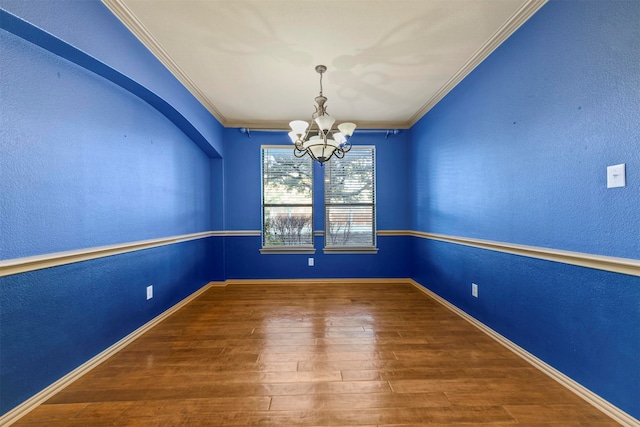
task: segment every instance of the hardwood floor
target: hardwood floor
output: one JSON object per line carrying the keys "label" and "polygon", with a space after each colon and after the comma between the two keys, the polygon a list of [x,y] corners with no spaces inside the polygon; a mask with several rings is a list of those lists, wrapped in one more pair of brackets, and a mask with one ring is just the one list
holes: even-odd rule
{"label": "hardwood floor", "polygon": [[495,426],[615,426],[615,422],[409,284],[332,284],[236,285],[210,289],[156,327],[17,422],[15,426],[291,426],[432,426],[481,424]]}

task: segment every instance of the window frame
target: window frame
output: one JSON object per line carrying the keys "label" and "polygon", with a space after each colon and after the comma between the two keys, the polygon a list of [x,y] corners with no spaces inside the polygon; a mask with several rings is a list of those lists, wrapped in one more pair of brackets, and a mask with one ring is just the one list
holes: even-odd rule
{"label": "window frame", "polygon": [[[288,254],[292,253],[315,254],[314,238],[315,240],[314,217],[314,173],[313,160],[305,157],[299,158],[295,156],[293,148],[281,145],[263,145],[260,147],[261,183],[261,245],[260,252],[266,254]],[[303,203],[279,204],[265,203],[265,153],[269,150],[280,150],[291,155],[292,160],[310,163],[311,179],[311,195],[309,204]],[[308,245],[267,245],[265,241],[265,208],[274,207],[278,206],[289,207],[309,207],[311,211],[311,233],[311,243]]]}
{"label": "window frame", "polygon": [[[330,177],[327,172],[327,167],[332,167],[334,159],[332,159],[326,163],[323,180],[324,182],[324,192],[323,196],[324,210],[324,245],[323,252],[328,254],[335,253],[378,253],[377,242],[377,179],[376,148],[374,145],[358,145],[353,147],[347,154],[346,152],[344,159],[348,160],[348,156],[356,150],[370,150],[372,158],[372,203],[328,203],[330,187],[328,180]],[[372,245],[364,245],[360,246],[354,245],[335,245],[328,244],[329,240],[329,208],[333,206],[371,206],[372,212],[371,233],[372,241]]]}

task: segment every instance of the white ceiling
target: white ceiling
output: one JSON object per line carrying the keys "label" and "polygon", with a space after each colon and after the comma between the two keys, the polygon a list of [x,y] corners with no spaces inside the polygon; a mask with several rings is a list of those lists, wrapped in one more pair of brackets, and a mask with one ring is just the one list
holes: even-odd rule
{"label": "white ceiling", "polygon": [[284,128],[293,119],[309,120],[314,110],[314,98],[319,93],[319,76],[314,69],[319,63],[329,67],[323,78],[324,94],[328,99],[326,110],[339,121],[354,121],[361,128],[408,128],[416,122],[478,64],[542,6],[546,0],[189,0],[102,0],[116,15],[175,75],[224,126],[267,129]]}

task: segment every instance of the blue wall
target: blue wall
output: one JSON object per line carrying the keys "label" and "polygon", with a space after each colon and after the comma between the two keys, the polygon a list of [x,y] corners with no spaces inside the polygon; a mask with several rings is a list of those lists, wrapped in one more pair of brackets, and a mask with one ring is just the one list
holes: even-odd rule
{"label": "blue wall", "polygon": [[[640,2],[552,1],[546,5],[412,128],[412,228],[420,231],[636,259],[640,259],[640,72]],[[632,415],[640,417],[640,278],[416,238],[412,246],[414,278],[532,353]],[[627,163],[627,187],[606,189],[606,166]],[[471,298],[471,282],[479,284],[479,299]]]}
{"label": "blue wall", "polygon": [[9,66],[3,67],[2,87],[4,124],[2,130],[0,191],[2,202],[0,258],[4,259],[211,230],[210,195],[211,191],[209,158],[169,121],[143,101],[105,80],[6,32],[0,32],[4,59]]}
{"label": "blue wall", "polygon": [[[225,276],[230,279],[267,278],[337,278],[370,277],[408,277],[410,272],[409,238],[405,236],[378,236],[378,254],[323,254],[324,238],[318,235],[314,240],[316,253],[312,255],[302,254],[292,255],[260,254],[261,236],[225,237]],[[236,129],[226,129],[225,134],[224,184],[225,188],[224,221],[226,230],[261,230],[261,145],[281,145],[294,149],[285,132],[251,132],[251,138]],[[410,216],[408,186],[409,181],[408,158],[408,132],[403,132],[385,139],[385,133],[359,133],[357,129],[351,141],[355,145],[374,145],[376,149],[376,213],[378,230],[408,230]],[[316,231],[322,231],[324,227],[323,186],[323,167],[316,163],[314,171],[314,224]],[[315,267],[307,267],[307,257],[314,257]]]}
{"label": "blue wall", "polygon": [[[6,412],[46,387],[188,296],[210,281],[214,273],[207,259],[216,255],[209,238],[192,241],[19,274],[0,278],[0,339],[3,347],[0,353],[1,383],[0,391],[1,413]],[[146,286],[153,284],[154,297],[146,302]]]}
{"label": "blue wall", "polygon": [[[3,6],[24,10],[28,18],[56,25],[49,28],[71,37],[66,31],[82,29],[73,40],[84,43],[86,51],[112,51],[111,64],[101,62],[56,37],[0,9],[0,28],[2,117],[0,137],[0,260],[207,231],[222,220],[216,206],[222,203],[221,162],[214,147],[222,148],[220,124],[210,115],[204,123],[203,107],[172,77],[163,94],[178,107],[174,108],[146,87],[167,83],[168,72],[139,49],[140,45],[100,2],[2,2]],[[222,238],[208,238],[0,278],[0,414],[8,411],[223,273]],[[130,63],[139,82],[125,77],[115,68]],[[154,298],[146,301],[146,286],[154,285]],[[112,30],[94,37],[103,25]],[[202,146],[202,139],[208,139],[208,149]],[[146,65],[135,68],[138,61]]]}
{"label": "blue wall", "polygon": [[[174,122],[204,151],[211,157],[222,156],[221,132],[223,127],[210,114],[127,28],[98,0],[0,0],[0,22],[26,39],[81,65],[115,82],[153,105]],[[27,25],[20,24],[23,19]]]}
{"label": "blue wall", "polygon": [[[2,118],[0,130],[0,260],[211,230],[260,230],[260,145],[290,145],[284,132],[252,132],[250,136],[222,127],[98,0],[0,0],[0,23]],[[377,146],[377,226],[379,230],[413,230],[629,258],[640,259],[640,73],[640,2],[549,2],[409,131],[384,139],[384,134],[355,133],[353,143]],[[209,238],[0,278],[0,374],[0,413],[6,412],[212,280],[259,278],[412,277],[537,356],[632,415],[640,419],[640,278],[405,236],[378,236],[379,254],[322,254],[323,237],[315,237],[315,255],[261,255],[259,236]],[[627,187],[606,190],[606,165],[627,163]],[[322,167],[316,166],[315,229],[323,230]],[[480,285],[480,298],[470,297],[471,281]],[[145,287],[154,284],[154,299],[145,301]],[[307,267],[307,257],[314,256],[316,267]]]}

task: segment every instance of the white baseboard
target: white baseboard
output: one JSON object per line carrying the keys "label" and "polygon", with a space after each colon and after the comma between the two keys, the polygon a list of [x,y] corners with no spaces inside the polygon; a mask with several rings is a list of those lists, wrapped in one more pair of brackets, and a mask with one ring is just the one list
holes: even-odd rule
{"label": "white baseboard", "polygon": [[245,280],[237,279],[209,283],[180,302],[139,328],[74,370],[4,415],[0,419],[0,426],[9,426],[89,371],[100,364],[138,338],[146,332],[196,298],[208,289],[214,287],[225,287],[231,285],[240,285],[265,284],[278,285],[299,283],[306,283],[316,285],[323,283],[380,283],[409,284],[455,313],[547,375],[625,427],[640,427],[640,421],[615,406],[517,345],[493,330],[465,312],[412,279],[404,278],[374,279],[344,279],[249,279]]}
{"label": "white baseboard", "polygon": [[412,279],[407,279],[413,286],[436,301],[455,313],[475,326],[489,336],[562,385],[619,423],[626,427],[640,427],[640,421],[620,409],[575,381],[538,358],[517,345],[465,312]]}
{"label": "white baseboard", "polygon": [[134,331],[75,369],[5,414],[0,417],[0,426],[8,427],[37,407],[85,374],[118,352],[152,328],[183,307],[211,287],[215,286],[215,282],[211,282]]}

